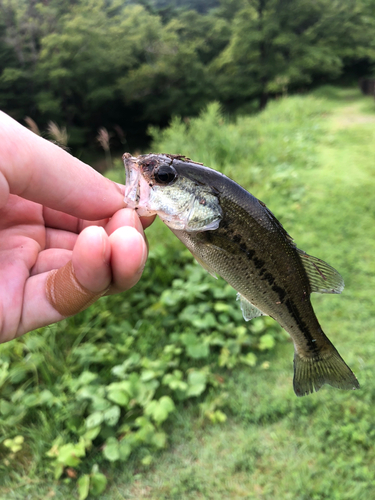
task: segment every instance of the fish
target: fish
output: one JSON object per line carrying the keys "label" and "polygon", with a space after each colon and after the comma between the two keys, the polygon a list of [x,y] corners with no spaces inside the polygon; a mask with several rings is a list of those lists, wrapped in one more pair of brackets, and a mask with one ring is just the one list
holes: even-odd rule
{"label": "fish", "polygon": [[340,294],[344,287],[343,278],[335,269],[323,261],[298,249],[293,240],[267,206],[233,180],[215,170],[184,156],[152,153],[134,157],[129,153],[124,153],[123,158],[126,173],[125,198],[128,207],[135,209],[139,216],[158,215],[205,269],[214,277],[220,276],[236,290],[243,316],[246,321],[256,317],[268,315],[276,321],[289,333],[294,345],[294,369],[293,388],[297,396],[303,396],[317,391],[325,384],[341,389],[359,389],[358,380],[321,328],[310,301],[311,292]]}

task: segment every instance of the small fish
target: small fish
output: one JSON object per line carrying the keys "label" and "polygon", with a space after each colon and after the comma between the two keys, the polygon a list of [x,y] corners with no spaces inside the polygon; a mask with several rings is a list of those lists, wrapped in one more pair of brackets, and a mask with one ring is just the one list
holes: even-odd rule
{"label": "small fish", "polygon": [[359,384],[355,376],[322,330],[313,310],[310,300],[310,293],[341,293],[344,287],[343,279],[337,271],[320,259],[313,257],[298,249],[280,223],[263,203],[225,175],[183,156],[160,154],[150,154],[133,157],[126,152],[123,157],[126,173],[125,200],[128,206],[137,210],[140,216],[157,214],[190,251],[199,263],[216,278],[216,272],[235,289],[245,320],[264,315],[272,317],[289,333],[294,343],[294,390],[297,396],[302,396],[319,390],[324,383],[342,389],[358,389]]}

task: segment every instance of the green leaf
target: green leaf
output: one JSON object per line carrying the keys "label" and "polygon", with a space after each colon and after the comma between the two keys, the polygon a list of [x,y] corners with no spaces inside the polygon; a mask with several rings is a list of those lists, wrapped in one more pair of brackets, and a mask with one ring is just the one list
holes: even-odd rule
{"label": "green leaf", "polygon": [[79,495],[79,500],[85,500],[87,497],[89,493],[90,479],[90,477],[87,473],[79,478],[77,482]]}
{"label": "green leaf", "polygon": [[174,411],[175,407],[173,400],[168,396],[162,396],[159,401],[153,400],[146,406],[145,410],[145,414],[151,416],[156,423],[161,423],[166,420],[169,414]]}
{"label": "green leaf", "polygon": [[126,439],[124,439],[120,441],[119,446],[119,456],[120,460],[125,461],[127,460],[130,455],[132,450],[131,445]]}
{"label": "green leaf", "polygon": [[119,443],[116,438],[112,437],[111,437],[107,439],[106,444],[103,450],[103,454],[107,460],[114,462],[115,461],[119,460],[120,456],[119,449]]}
{"label": "green leaf", "polygon": [[24,437],[21,435],[19,435],[12,439],[9,438],[4,440],[3,445],[4,443],[4,446],[10,449],[12,453],[16,453],[22,449],[23,441],[24,443]]}
{"label": "green leaf", "polygon": [[101,494],[105,489],[107,485],[107,479],[105,475],[99,472],[96,472],[91,474],[90,488],[90,492],[93,496],[97,496]]}
{"label": "green leaf", "polygon": [[109,400],[121,406],[125,406],[128,404],[129,400],[129,396],[122,390],[118,389],[114,389],[109,391],[107,396]]}
{"label": "green leaf", "polygon": [[84,457],[85,453],[84,440],[81,438],[80,442],[75,444],[71,443],[66,444],[60,447],[58,451],[57,461],[65,466],[76,467],[81,461],[80,457]]}
{"label": "green leaf", "polygon": [[207,379],[206,374],[203,373],[199,371],[190,371],[188,375],[188,385],[189,385],[187,393],[188,396],[198,396],[203,393],[206,387],[206,383]]}
{"label": "green leaf", "polygon": [[208,357],[209,353],[209,347],[208,345],[203,343],[198,343],[200,344],[191,345],[187,347],[187,353],[191,358],[196,359],[204,358]]}
{"label": "green leaf", "polygon": [[109,426],[113,426],[116,425],[119,419],[121,411],[119,407],[120,406],[115,405],[106,410],[103,414],[104,420]]}
{"label": "green leaf", "polygon": [[152,461],[153,463],[153,459],[152,455],[146,455],[141,461],[142,464],[146,466],[151,465]]}
{"label": "green leaf", "polygon": [[59,463],[56,463],[54,470],[54,477],[56,480],[60,478],[64,471],[64,465]]}
{"label": "green leaf", "polygon": [[102,411],[106,410],[110,406],[110,402],[105,398],[100,396],[94,396],[92,399],[92,408],[96,411]]}
{"label": "green leaf", "polygon": [[83,386],[91,384],[91,382],[92,382],[98,378],[98,374],[88,371],[83,371],[79,377],[77,381],[77,383],[79,386]]}
{"label": "green leaf", "polygon": [[247,356],[242,356],[240,359],[241,361],[249,366],[253,367],[256,366],[257,358],[255,354],[251,352],[250,352],[245,355]]}
{"label": "green leaf", "polygon": [[267,350],[272,349],[275,345],[275,340],[273,336],[269,334],[265,334],[260,338],[259,349],[262,350]]}
{"label": "green leaf", "polygon": [[99,425],[100,426],[93,427],[86,431],[83,437],[85,440],[90,442],[96,438],[99,434],[101,430],[101,426]]}
{"label": "green leaf", "polygon": [[163,384],[167,385],[173,390],[177,390],[184,391],[188,388],[188,384],[184,381],[182,379],[183,373],[179,370],[175,370],[173,371],[175,372],[166,374],[163,378]]}
{"label": "green leaf", "polygon": [[203,342],[198,336],[192,333],[188,333],[190,334],[185,334],[181,335],[181,340],[186,347],[187,353],[189,356],[195,359],[204,358],[209,355],[209,348],[208,344]]}
{"label": "green leaf", "polygon": [[93,413],[86,418],[86,428],[89,429],[96,427],[97,427],[102,423],[104,419],[104,415],[103,412],[102,412],[97,411]]}
{"label": "green leaf", "polygon": [[163,432],[158,432],[157,434],[156,432],[152,438],[152,443],[155,447],[160,448],[160,449],[165,447],[167,438],[166,434]]}

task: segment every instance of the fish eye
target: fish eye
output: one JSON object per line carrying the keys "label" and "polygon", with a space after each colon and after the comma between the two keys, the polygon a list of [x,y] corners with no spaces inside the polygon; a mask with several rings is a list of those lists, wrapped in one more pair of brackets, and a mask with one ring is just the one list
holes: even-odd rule
{"label": "fish eye", "polygon": [[165,164],[160,166],[158,170],[154,173],[154,177],[156,182],[162,184],[169,184],[173,182],[176,178],[177,177],[177,173],[173,167]]}

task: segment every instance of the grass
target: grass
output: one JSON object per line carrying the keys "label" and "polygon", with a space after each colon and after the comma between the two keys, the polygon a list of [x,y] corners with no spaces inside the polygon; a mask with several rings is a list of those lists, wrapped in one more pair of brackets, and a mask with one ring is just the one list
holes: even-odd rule
{"label": "grass", "polygon": [[[213,105],[202,122],[192,120],[188,129],[178,122],[166,133],[155,131],[155,150],[182,153],[228,173],[266,203],[303,250],[325,260],[339,270],[345,279],[346,287],[342,295],[313,295],[314,307],[324,330],[360,380],[361,391],[341,391],[325,386],[318,393],[302,398],[295,397],[292,388],[292,369],[293,348],[290,342],[280,343],[272,353],[263,355],[256,370],[240,367],[220,373],[221,391],[212,390],[212,401],[219,393],[221,408],[228,417],[225,423],[213,425],[202,418],[204,400],[191,400],[180,407],[167,423],[169,446],[148,465],[140,465],[135,457],[125,464],[117,463],[105,471],[111,483],[101,498],[105,500],[221,499],[336,500],[367,500],[375,497],[374,445],[375,427],[373,420],[375,397],[374,367],[375,347],[373,337],[375,330],[375,231],[374,227],[375,205],[375,105],[372,99],[363,97],[357,90],[325,87],[308,96],[286,98],[274,103],[259,117],[241,117],[235,124],[226,124]],[[25,462],[0,491],[0,499],[77,498],[68,484],[54,482],[35,468],[32,450],[22,458]],[[148,232],[151,248],[157,248],[161,239],[175,249],[177,244],[170,232],[158,222]],[[210,130],[212,142],[220,146],[209,148],[210,141],[202,133],[202,127]],[[212,281],[212,287],[223,287],[223,282]],[[50,435],[46,426],[45,440]]]}
{"label": "grass", "polygon": [[375,355],[374,331],[375,290],[375,231],[374,227],[375,203],[375,105],[373,99],[362,97],[357,90],[341,90],[329,88],[330,98],[326,98],[322,89],[313,96],[323,100],[326,111],[316,124],[324,130],[313,146],[314,164],[308,168],[298,167],[298,175],[301,197],[294,201],[277,192],[257,186],[260,191],[253,193],[264,201],[282,221],[302,249],[327,261],[341,271],[347,286],[341,296],[313,295],[314,307],[324,329],[358,377],[361,384],[361,391],[343,392],[325,386],[319,393],[297,400],[292,391],[292,348],[290,344],[279,346],[276,355],[269,360],[269,368],[251,374],[241,368],[229,376],[227,406],[229,421],[217,427],[200,427],[193,409],[179,416],[173,427],[171,438],[172,447],[160,457],[151,469],[134,475],[129,484],[129,472],[107,494],[107,499],[172,499],[176,498],[235,499],[324,500],[367,499],[375,497],[374,440],[375,427],[373,423],[375,388],[373,376]]}

